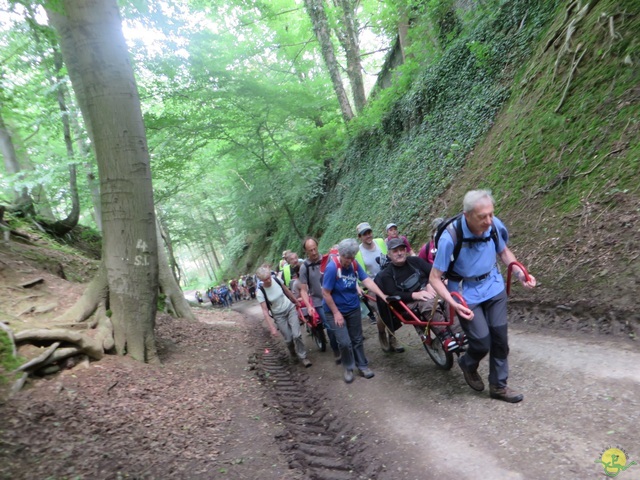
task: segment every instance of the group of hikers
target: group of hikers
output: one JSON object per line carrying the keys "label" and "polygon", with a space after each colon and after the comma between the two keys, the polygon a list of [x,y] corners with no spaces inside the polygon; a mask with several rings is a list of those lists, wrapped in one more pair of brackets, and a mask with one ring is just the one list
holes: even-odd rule
{"label": "group of hikers", "polygon": [[[320,255],[317,238],[309,237],[304,239],[302,246],[306,260],[300,260],[296,252],[286,250],[276,272],[266,263],[255,272],[258,282],[256,295],[268,328],[273,335],[281,334],[293,359],[298,359],[306,368],[311,366],[302,336],[297,307],[305,306],[309,315],[318,315],[324,325],[336,363],[342,366],[344,382],[352,383],[356,373],[367,379],[374,377],[365,353],[363,338],[361,300],[365,300],[371,322],[376,324],[380,343],[385,352],[402,353],[404,350],[377,310],[385,306],[388,297],[398,297],[412,310],[418,312],[427,320],[438,310],[433,306],[441,298],[454,309],[459,324],[468,340],[468,349],[457,359],[465,380],[473,390],[482,391],[486,387],[478,371],[479,362],[489,353],[489,371],[488,380],[490,397],[512,403],[520,402],[524,396],[507,386],[508,374],[507,296],[504,281],[497,264],[498,259],[507,266],[517,261],[508,245],[509,236],[506,227],[494,214],[494,200],[489,190],[472,190],[465,194],[462,214],[447,220],[439,219],[434,220],[432,238],[415,254],[406,237],[399,234],[397,224],[389,223],[386,227],[387,238],[374,238],[373,229],[368,222],[359,223],[356,228],[357,239],[349,238],[342,240],[325,255]],[[515,265],[512,271],[525,288],[534,288],[536,279]],[[453,291],[463,296],[468,306],[458,303],[452,296]]]}
{"label": "group of hikers", "polygon": [[[231,307],[234,302],[238,302],[242,300],[254,299],[255,295],[256,283],[253,275],[244,275],[237,279],[233,279],[219,285],[208,288],[205,292],[205,297],[211,302],[212,306]],[[201,305],[204,303],[204,297],[200,291],[196,291],[194,295],[197,302]]]}

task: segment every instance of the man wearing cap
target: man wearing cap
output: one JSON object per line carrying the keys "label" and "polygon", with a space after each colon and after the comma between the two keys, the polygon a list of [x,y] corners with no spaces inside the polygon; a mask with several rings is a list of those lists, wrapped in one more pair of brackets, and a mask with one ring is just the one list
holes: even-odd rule
{"label": "man wearing cap", "polygon": [[[371,225],[365,221],[357,225],[356,230],[358,237],[360,241],[359,250],[355,258],[358,263],[361,264],[369,276],[374,279],[381,269],[381,267],[386,261],[387,247],[385,241],[381,238],[374,238]],[[403,347],[397,346],[395,336],[387,336],[387,328],[378,313],[376,320],[379,341],[382,349],[386,352],[395,352],[400,353],[404,351]],[[364,298],[365,304],[369,309],[372,316],[374,308],[377,312],[377,306],[374,302],[369,302]]]}
{"label": "man wearing cap", "polygon": [[433,307],[437,292],[429,284],[429,278],[432,266],[418,256],[409,256],[405,243],[399,238],[392,238],[388,243],[388,256],[391,263],[381,271],[374,281],[387,296],[397,296],[412,310],[417,309],[423,314],[423,318],[430,318],[434,311]]}
{"label": "man wearing cap", "polygon": [[290,252],[290,250],[284,250],[282,254],[282,257],[278,265],[279,278],[283,277],[282,276],[281,272],[282,272],[284,267],[288,264],[287,263],[286,257]]}
{"label": "man wearing cap", "polygon": [[415,255],[410,245],[406,236],[400,235],[398,231],[397,224],[393,223],[390,223],[386,225],[387,238],[386,240],[387,246],[391,239],[397,238],[401,239],[406,247],[408,255]]}
{"label": "man wearing cap", "polygon": [[299,271],[303,261],[299,259],[298,254],[292,251],[286,251],[288,252],[285,259],[286,263],[281,270],[282,270],[282,279],[285,285],[293,291],[293,282],[298,279],[299,275]]}

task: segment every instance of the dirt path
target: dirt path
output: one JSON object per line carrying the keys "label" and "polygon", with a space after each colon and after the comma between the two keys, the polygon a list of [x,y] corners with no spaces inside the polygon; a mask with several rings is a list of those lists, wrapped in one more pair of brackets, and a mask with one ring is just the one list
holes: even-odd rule
{"label": "dirt path", "polygon": [[[349,420],[354,430],[366,442],[369,455],[381,461],[380,479],[477,479],[481,477],[495,479],[602,478],[603,467],[594,463],[605,449],[616,446],[626,451],[631,461],[640,459],[640,354],[636,344],[623,340],[551,332],[527,331],[523,326],[511,327],[511,385],[526,394],[523,403],[513,405],[489,399],[487,392],[475,393],[465,383],[457,366],[449,372],[438,371],[417,341],[417,335],[405,327],[397,333],[408,349],[404,354],[384,354],[376,345],[374,327],[367,325],[365,329],[367,354],[376,375],[371,381],[358,378],[351,386],[343,383],[340,369],[334,366],[329,354],[313,352],[314,366],[308,370],[308,389],[321,395],[328,409]],[[619,477],[640,479],[640,466],[633,466]],[[485,360],[480,368],[485,380],[488,373]],[[249,314],[258,314],[254,308]]]}
{"label": "dirt path", "polygon": [[[259,307],[252,301],[233,306],[239,313],[218,309],[197,309],[201,323],[191,324],[160,316],[157,333],[163,366],[147,366],[112,356],[87,368],[79,367],[40,381],[0,407],[0,478],[15,479],[262,479],[266,480],[331,479],[496,479],[603,478],[603,467],[595,463],[609,446],[624,449],[630,460],[640,460],[640,353],[635,342],[541,330],[519,325],[511,328],[511,385],[526,394],[524,402],[513,405],[489,399],[487,392],[475,393],[467,387],[457,366],[447,373],[436,369],[408,327],[397,332],[408,351],[402,354],[384,354],[377,345],[374,327],[365,324],[366,351],[376,376],[346,385],[330,353],[319,353],[305,335],[313,367],[290,366],[281,341],[272,339],[261,326]],[[640,479],[640,465],[619,474],[622,479]],[[481,374],[486,377],[486,362],[482,363]]]}

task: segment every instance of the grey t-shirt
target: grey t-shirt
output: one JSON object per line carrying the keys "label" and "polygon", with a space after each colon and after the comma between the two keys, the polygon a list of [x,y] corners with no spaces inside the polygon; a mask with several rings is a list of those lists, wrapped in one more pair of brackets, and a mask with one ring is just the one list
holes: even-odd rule
{"label": "grey t-shirt", "polygon": [[311,263],[307,268],[307,262],[303,263],[300,268],[298,283],[308,285],[309,290],[309,294],[312,300],[314,307],[321,307],[323,298],[322,295],[322,288],[320,266],[320,259],[317,263]]}
{"label": "grey t-shirt", "polygon": [[360,250],[364,263],[364,268],[368,275],[373,278],[379,273],[380,269],[380,264],[379,262],[382,256],[382,252],[379,246],[374,241],[375,250],[369,250],[360,245]]}

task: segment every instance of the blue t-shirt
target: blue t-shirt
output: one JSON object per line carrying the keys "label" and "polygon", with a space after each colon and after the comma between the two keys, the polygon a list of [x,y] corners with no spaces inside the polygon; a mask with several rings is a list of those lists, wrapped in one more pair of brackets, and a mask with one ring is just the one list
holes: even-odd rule
{"label": "blue t-shirt", "polygon": [[[358,268],[357,277],[352,264],[347,268],[341,268],[341,274],[339,278],[337,273],[338,269],[334,261],[330,260],[327,264],[324,274],[322,287],[327,290],[330,291],[337,308],[342,313],[346,313],[360,308],[360,300],[358,296],[356,285],[358,280],[363,281],[369,277],[358,262]],[[323,299],[323,305],[325,312],[331,313],[331,310]]]}
{"label": "blue t-shirt", "polygon": [[[489,276],[480,281],[468,280],[457,282],[449,280],[447,284],[449,292],[459,292],[469,305],[474,305],[490,299],[502,292],[505,287],[503,278],[498,268],[496,250],[499,254],[506,248],[508,241],[508,232],[505,226],[498,218],[494,216],[493,223],[498,233],[499,244],[497,249],[493,239],[486,242],[464,242],[455,263],[455,272],[464,277],[478,277],[490,272]],[[453,240],[449,232],[445,230],[440,238],[435,260],[434,267],[441,271],[446,272],[449,266],[454,247]],[[463,238],[485,238],[490,236],[490,228],[479,237],[471,233],[466,222],[466,217],[461,217],[462,224]]]}

